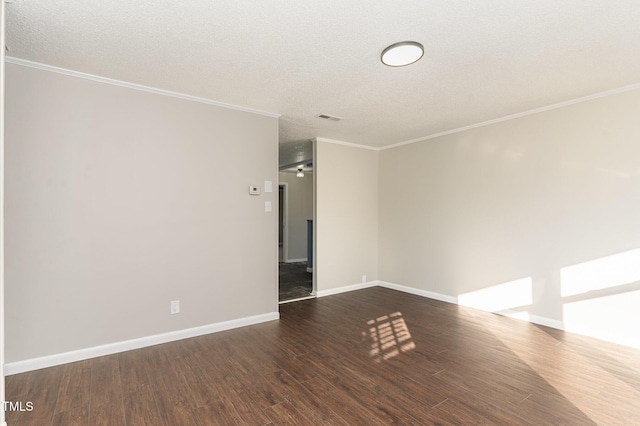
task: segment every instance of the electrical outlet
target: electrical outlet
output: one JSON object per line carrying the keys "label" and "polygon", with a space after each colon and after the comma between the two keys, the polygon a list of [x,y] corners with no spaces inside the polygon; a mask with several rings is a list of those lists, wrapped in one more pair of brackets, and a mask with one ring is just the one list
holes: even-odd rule
{"label": "electrical outlet", "polygon": [[180,313],[180,302],[179,300],[175,300],[170,302],[170,313],[172,314],[176,314]]}
{"label": "electrical outlet", "polygon": [[362,275],[362,283],[366,283],[367,281],[367,277],[366,275]]}

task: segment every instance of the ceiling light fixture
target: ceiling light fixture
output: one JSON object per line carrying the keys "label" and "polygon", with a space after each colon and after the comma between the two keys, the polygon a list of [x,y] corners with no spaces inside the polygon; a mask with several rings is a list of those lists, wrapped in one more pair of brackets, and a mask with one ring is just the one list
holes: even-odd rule
{"label": "ceiling light fixture", "polygon": [[303,168],[304,167],[300,166],[297,168],[297,172],[296,176],[299,177],[304,177]]}
{"label": "ceiling light fixture", "polygon": [[390,45],[382,51],[381,60],[385,65],[393,67],[402,67],[416,62],[423,56],[424,52],[423,44],[413,41],[403,41]]}

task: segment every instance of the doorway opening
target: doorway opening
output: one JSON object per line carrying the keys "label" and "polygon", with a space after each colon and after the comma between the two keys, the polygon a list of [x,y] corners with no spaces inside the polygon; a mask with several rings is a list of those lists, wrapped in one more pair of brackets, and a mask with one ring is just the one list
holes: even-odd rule
{"label": "doorway opening", "polygon": [[313,164],[309,161],[300,164],[296,164],[280,170],[279,177],[279,222],[278,226],[279,242],[279,275],[278,295],[280,304],[311,298],[315,297],[313,282],[313,201],[314,197]]}

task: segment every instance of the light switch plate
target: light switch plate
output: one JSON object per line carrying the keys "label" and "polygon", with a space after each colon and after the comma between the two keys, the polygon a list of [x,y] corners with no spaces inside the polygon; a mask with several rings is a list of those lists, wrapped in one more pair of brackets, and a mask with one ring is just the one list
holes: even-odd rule
{"label": "light switch plate", "polygon": [[272,210],[272,205],[271,201],[265,201],[265,212],[271,212]]}
{"label": "light switch plate", "polygon": [[273,190],[272,181],[264,181],[264,191],[265,193],[269,193],[273,192]]}

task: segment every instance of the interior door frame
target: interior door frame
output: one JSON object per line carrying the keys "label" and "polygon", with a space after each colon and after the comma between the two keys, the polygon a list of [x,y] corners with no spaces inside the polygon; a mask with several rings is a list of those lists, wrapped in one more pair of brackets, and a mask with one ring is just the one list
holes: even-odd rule
{"label": "interior door frame", "polygon": [[313,171],[312,178],[313,176],[312,189],[313,192],[312,197],[312,221],[313,219],[312,228],[312,264],[313,268],[312,277],[312,296],[317,297],[317,288],[318,266],[317,257],[318,259],[317,250],[318,245],[317,240],[318,240],[317,227],[317,188],[318,178],[317,155],[317,141],[314,137],[312,141],[312,163]]}
{"label": "interior door frame", "polygon": [[[288,182],[279,182],[278,185],[279,189],[278,193],[280,197],[280,188],[283,188],[282,194],[283,196],[282,206],[283,206],[282,216],[283,236],[282,257],[282,261],[285,262],[288,258],[288,199]],[[280,226],[280,222],[278,218],[278,226]],[[279,204],[280,206],[280,199]]]}

